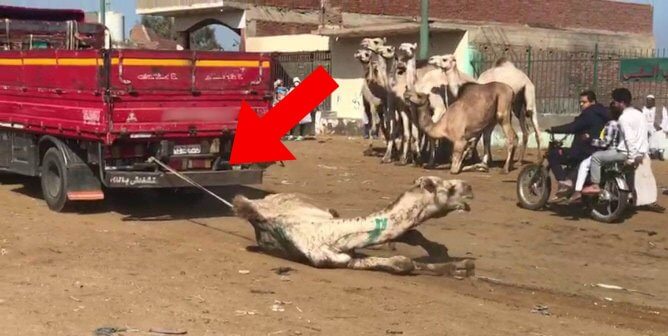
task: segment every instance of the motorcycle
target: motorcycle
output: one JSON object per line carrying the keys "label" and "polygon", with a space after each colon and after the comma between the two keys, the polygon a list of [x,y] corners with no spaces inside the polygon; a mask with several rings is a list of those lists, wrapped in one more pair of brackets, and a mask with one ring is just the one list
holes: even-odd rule
{"label": "motorcycle", "polygon": [[[594,220],[605,223],[613,223],[620,220],[629,206],[634,204],[633,175],[637,165],[630,165],[624,162],[616,162],[602,166],[601,179],[601,193],[597,195],[582,195],[582,201],[588,213]],[[550,134],[550,142],[539,163],[525,165],[519,173],[517,181],[517,197],[522,208],[535,211],[545,208],[552,191],[552,182],[547,158],[549,151],[563,149],[563,143],[567,136],[557,140],[554,134]],[[566,170],[577,169],[577,166],[566,165]]]}

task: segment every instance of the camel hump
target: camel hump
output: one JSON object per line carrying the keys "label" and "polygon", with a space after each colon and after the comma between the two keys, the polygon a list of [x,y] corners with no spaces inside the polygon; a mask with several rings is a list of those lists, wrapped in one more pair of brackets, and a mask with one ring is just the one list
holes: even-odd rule
{"label": "camel hump", "polygon": [[464,83],[460,86],[458,96],[461,96],[465,93],[463,92],[467,92],[469,88],[475,87],[479,87],[479,84],[474,82],[467,82],[465,83]]}
{"label": "camel hump", "polygon": [[509,59],[504,56],[502,56],[496,61],[494,66],[497,67],[498,67],[508,64],[506,63],[511,63]]}

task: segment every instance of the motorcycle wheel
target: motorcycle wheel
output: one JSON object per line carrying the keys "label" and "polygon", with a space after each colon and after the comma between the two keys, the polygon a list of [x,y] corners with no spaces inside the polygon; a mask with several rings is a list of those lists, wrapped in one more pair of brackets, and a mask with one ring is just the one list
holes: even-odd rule
{"label": "motorcycle wheel", "polygon": [[523,167],[518,176],[517,183],[517,197],[522,208],[530,210],[537,210],[542,209],[546,205],[551,192],[551,179],[548,172],[540,165],[536,164],[530,164]]}
{"label": "motorcycle wheel", "polygon": [[591,201],[590,206],[591,209],[590,214],[594,220],[605,223],[613,223],[618,221],[622,216],[629,204],[629,192],[620,189],[614,178],[606,180],[602,191],[598,198]]}

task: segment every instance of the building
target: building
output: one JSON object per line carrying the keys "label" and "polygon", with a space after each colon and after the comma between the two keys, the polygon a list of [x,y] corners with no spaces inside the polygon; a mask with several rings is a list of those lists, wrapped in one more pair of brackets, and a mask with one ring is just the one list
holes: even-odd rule
{"label": "building", "polygon": [[[137,14],[174,16],[177,29],[182,32],[195,30],[205,24],[218,23],[228,26],[241,36],[241,50],[253,51],[316,54],[322,57],[302,58],[302,62],[324,62],[341,87],[332,95],[329,105],[330,115],[337,118],[360,119],[362,112],[360,89],[362,81],[360,68],[352,57],[362,37],[385,36],[391,44],[418,42],[420,1],[414,0],[252,0],[248,1],[196,0],[138,0]],[[650,49],[656,47],[652,31],[653,8],[649,5],[627,3],[607,0],[548,0],[431,0],[430,5],[430,54],[455,53],[464,72],[475,73],[475,59],[492,51],[504,53],[511,52],[528,53],[527,68],[531,68],[531,54],[546,50],[572,53],[585,50],[592,53],[624,49]],[[569,106],[560,110],[577,108],[577,103],[566,97]],[[556,98],[548,103],[556,106],[562,102]],[[559,70],[566,77],[578,75]],[[594,74],[593,85],[596,86],[598,74]],[[571,91],[579,89],[582,85],[574,85]],[[569,91],[560,95],[573,94]]]}

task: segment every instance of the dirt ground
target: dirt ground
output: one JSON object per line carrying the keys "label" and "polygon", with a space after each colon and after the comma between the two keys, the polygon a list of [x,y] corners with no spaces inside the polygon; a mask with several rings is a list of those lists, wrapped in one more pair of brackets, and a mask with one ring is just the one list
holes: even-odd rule
{"label": "dirt ground", "polygon": [[[158,199],[150,192],[114,194],[102,205],[83,208],[77,213],[57,214],[49,211],[41,199],[38,181],[10,176],[0,176],[0,287],[0,335],[91,335],[97,327],[130,327],[126,335],[149,335],[149,328],[184,330],[190,335],[649,335],[668,335],[668,215],[638,212],[621,225],[604,225],[581,216],[577,210],[561,208],[534,213],[516,207],[515,178],[518,170],[503,176],[498,168],[489,173],[467,173],[457,176],[473,184],[475,196],[470,213],[454,214],[425,223],[420,229],[429,239],[448,245],[451,257],[476,257],[476,278],[461,280],[432,276],[395,276],[382,273],[345,270],[321,270],[252,252],[254,241],[250,225],[233,217],[224,206],[209,198],[194,204],[181,200]],[[336,209],[344,216],[362,215],[385,206],[421,175],[449,176],[448,172],[379,164],[379,158],[363,157],[364,140],[338,137],[288,144],[299,160],[270,167],[263,186],[215,190],[226,198],[238,192],[257,198],[269,192],[299,192],[311,197],[318,204]],[[656,161],[653,167],[660,185],[668,185],[668,164]],[[399,245],[397,252],[420,258],[424,253],[420,249]],[[594,287],[598,283],[621,286],[636,291],[624,291]],[[276,274],[278,267],[292,268],[287,274]],[[531,311],[544,304],[546,315]],[[668,207],[668,196],[662,195],[658,202]]]}

